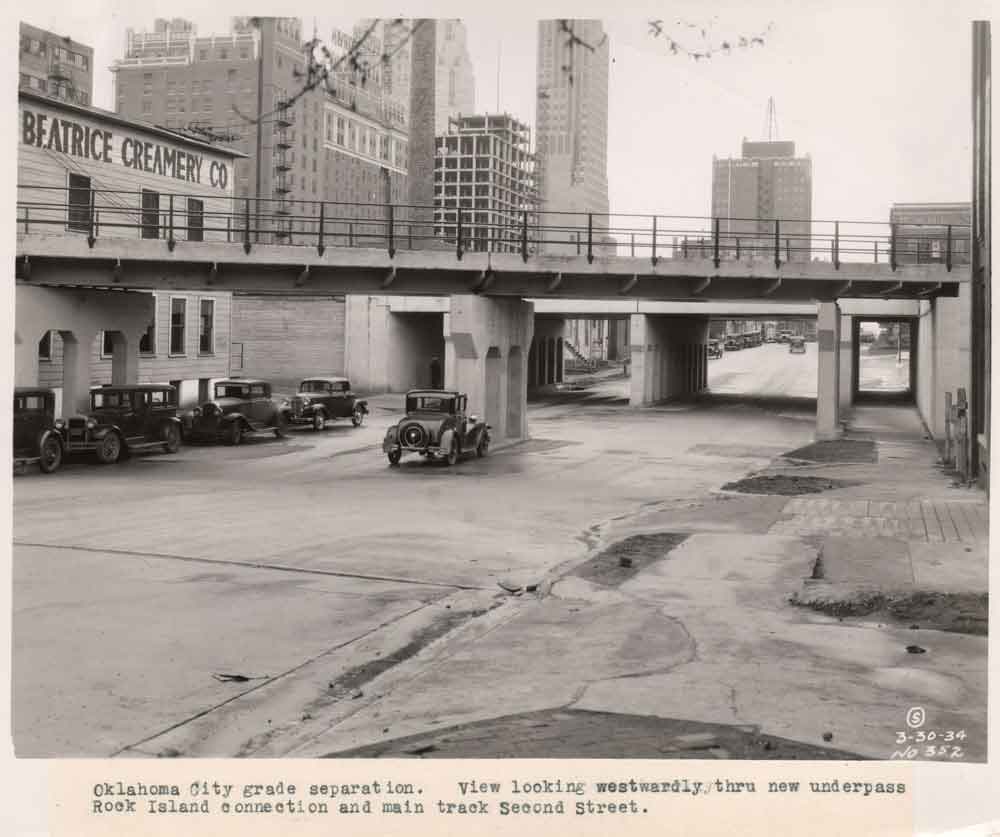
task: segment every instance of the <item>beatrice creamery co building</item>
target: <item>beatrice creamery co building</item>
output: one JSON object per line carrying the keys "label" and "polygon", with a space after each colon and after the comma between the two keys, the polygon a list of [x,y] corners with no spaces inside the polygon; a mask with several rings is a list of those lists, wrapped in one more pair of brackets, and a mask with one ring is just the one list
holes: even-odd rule
{"label": "beatrice creamery co building", "polygon": [[[33,233],[87,237],[96,222],[101,237],[165,238],[169,194],[172,198],[174,237],[180,240],[226,239],[227,233],[206,222],[214,211],[231,211],[237,160],[245,154],[101,110],[23,90],[19,90],[17,212],[19,234],[29,225]],[[179,388],[182,405],[206,398],[212,379],[226,377],[230,370],[231,293],[200,291],[140,292],[32,285],[29,278],[17,281],[15,319],[15,385],[45,385],[57,391],[57,411],[66,415],[87,405],[90,387],[104,383],[170,382]]]}

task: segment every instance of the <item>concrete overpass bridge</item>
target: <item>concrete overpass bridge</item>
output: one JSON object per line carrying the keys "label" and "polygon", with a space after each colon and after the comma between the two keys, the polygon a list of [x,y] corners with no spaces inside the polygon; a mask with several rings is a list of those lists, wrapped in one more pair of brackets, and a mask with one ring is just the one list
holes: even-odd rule
{"label": "concrete overpass bridge", "polygon": [[[482,218],[473,210],[450,216],[431,207],[305,203],[279,216],[269,203],[235,198],[226,208],[214,197],[210,213],[201,208],[195,220],[185,208],[191,196],[159,196],[159,212],[144,211],[138,193],[92,191],[90,206],[74,204],[68,190],[18,185],[16,263],[19,310],[42,312],[46,306],[20,304],[23,293],[105,295],[110,291],[199,290],[451,297],[444,323],[446,385],[466,390],[502,436],[525,436],[525,400],[536,314],[581,300],[623,310],[630,318],[634,403],[647,404],[697,391],[705,386],[708,317],[740,306],[811,308],[818,321],[819,355],[818,435],[838,433],[843,316],[838,299],[876,304],[905,300],[923,316],[958,298],[969,284],[966,229],[870,223],[555,213]],[[32,351],[38,336],[53,325],[17,318],[17,352]],[[135,329],[122,328],[122,357],[136,354]],[[87,393],[81,382],[67,382],[70,405]],[[125,362],[120,377],[126,380],[136,364]],[[957,339],[957,334],[937,332],[935,340]]]}

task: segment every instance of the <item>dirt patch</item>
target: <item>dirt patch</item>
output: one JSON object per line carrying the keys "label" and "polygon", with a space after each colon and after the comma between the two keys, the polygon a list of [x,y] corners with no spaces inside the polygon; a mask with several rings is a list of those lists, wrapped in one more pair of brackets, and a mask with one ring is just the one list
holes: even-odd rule
{"label": "dirt patch", "polygon": [[819,725],[814,742],[800,742],[761,733],[755,725],[723,725],[676,719],[572,709],[553,709],[507,716],[444,728],[427,733],[408,736],[329,754],[327,758],[593,758],[704,759],[859,760],[860,756],[837,748],[833,734]]}
{"label": "dirt patch", "polygon": [[875,464],[878,460],[876,443],[872,440],[850,439],[839,439],[816,442],[784,454],[785,458],[821,463],[846,463]]}
{"label": "dirt patch", "polygon": [[672,549],[684,542],[689,535],[681,533],[662,532],[650,534],[636,535],[614,543],[597,555],[575,569],[570,575],[607,587],[616,587],[656,561],[663,560]]}
{"label": "dirt patch", "polygon": [[896,594],[879,592],[860,592],[842,599],[805,599],[796,594],[790,600],[791,604],[838,617],[876,617],[911,627],[984,636],[988,635],[988,593],[913,592]]}
{"label": "dirt patch", "polygon": [[722,486],[722,490],[733,491],[744,493],[790,496],[817,493],[834,489],[847,487],[857,484],[847,481],[821,477],[780,474],[767,476],[752,476]]}
{"label": "dirt patch", "polygon": [[354,696],[362,685],[374,679],[389,669],[414,656],[426,646],[465,622],[485,614],[487,609],[470,610],[449,612],[416,634],[408,643],[385,656],[373,659],[343,672],[330,682],[328,692],[319,703],[326,704]]}

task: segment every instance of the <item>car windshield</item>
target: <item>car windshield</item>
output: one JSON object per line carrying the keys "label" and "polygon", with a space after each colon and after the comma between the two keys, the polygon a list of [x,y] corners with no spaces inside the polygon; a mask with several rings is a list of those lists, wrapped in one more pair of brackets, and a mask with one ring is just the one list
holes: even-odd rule
{"label": "car windshield", "polygon": [[215,388],[215,398],[249,398],[249,386],[244,384],[237,384],[227,383],[225,384],[217,384]]}
{"label": "car windshield", "polygon": [[340,384],[333,384],[329,382],[316,380],[308,380],[302,382],[298,391],[305,393],[323,393],[339,391]]}
{"label": "car windshield", "polygon": [[133,393],[129,392],[113,391],[101,391],[92,394],[92,404],[95,409],[121,407],[126,407],[131,406]]}
{"label": "car windshield", "polygon": [[406,413],[421,412],[435,412],[450,413],[454,412],[454,399],[440,396],[421,395],[421,396],[409,396],[406,401]]}

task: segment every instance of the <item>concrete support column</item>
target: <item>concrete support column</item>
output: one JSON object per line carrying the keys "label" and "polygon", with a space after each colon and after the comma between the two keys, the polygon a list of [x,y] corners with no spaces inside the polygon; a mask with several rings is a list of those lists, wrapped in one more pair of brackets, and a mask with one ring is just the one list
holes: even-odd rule
{"label": "concrete support column", "polygon": [[855,347],[853,343],[854,338],[853,317],[849,315],[841,315],[840,322],[840,351],[839,388],[840,408],[842,412],[853,406],[853,367],[855,352],[859,347]]}
{"label": "concrete support column", "polygon": [[79,330],[74,332],[60,331],[63,343],[63,411],[68,415],[89,412],[90,399],[92,347],[98,331]]}
{"label": "concrete support column", "polygon": [[38,335],[36,340],[34,331],[22,333],[21,329],[15,328],[15,352],[14,386],[37,386],[39,382],[39,367],[38,346],[39,342],[44,335],[44,331]]}
{"label": "concrete support column", "polygon": [[493,429],[492,435],[495,440],[525,438],[527,434],[527,362],[534,329],[533,305],[518,299],[495,299],[469,295],[451,296],[450,312],[444,319],[445,341],[445,387],[468,394],[470,412],[484,416]]}
{"label": "concrete support column", "polygon": [[839,404],[840,398],[840,333],[841,317],[838,304],[834,302],[823,302],[818,304],[817,330],[818,348],[818,376],[816,437],[821,440],[837,438],[841,433]]}
{"label": "concrete support column", "polygon": [[114,331],[112,335],[112,383],[116,385],[133,385],[138,383],[139,345],[142,334]]}

